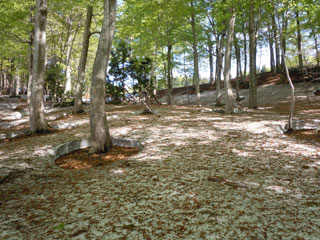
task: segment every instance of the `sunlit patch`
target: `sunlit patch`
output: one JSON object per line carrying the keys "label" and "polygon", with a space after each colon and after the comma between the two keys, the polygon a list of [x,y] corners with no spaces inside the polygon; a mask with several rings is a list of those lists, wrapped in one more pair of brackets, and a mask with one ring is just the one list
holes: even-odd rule
{"label": "sunlit patch", "polygon": [[238,156],[245,157],[252,157],[257,155],[255,154],[244,151],[233,148],[232,151],[234,153],[238,155]]}
{"label": "sunlit patch", "polygon": [[114,169],[110,171],[113,173],[116,174],[122,174],[126,171],[122,169]]}
{"label": "sunlit patch", "polygon": [[271,190],[276,192],[277,193],[288,193],[289,191],[283,187],[279,186],[270,186],[266,187],[267,190]]}

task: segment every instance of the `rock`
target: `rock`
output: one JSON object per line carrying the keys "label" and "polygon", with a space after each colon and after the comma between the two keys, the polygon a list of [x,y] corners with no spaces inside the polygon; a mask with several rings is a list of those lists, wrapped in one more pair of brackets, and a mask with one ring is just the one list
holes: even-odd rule
{"label": "rock", "polygon": [[22,114],[19,112],[5,112],[7,113],[3,114],[2,113],[1,120],[6,121],[8,121],[17,120],[22,118]]}

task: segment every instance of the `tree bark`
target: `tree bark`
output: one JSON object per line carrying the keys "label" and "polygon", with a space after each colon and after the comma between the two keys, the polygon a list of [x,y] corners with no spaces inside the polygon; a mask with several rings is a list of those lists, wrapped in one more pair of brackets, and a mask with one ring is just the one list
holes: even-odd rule
{"label": "tree bark", "polygon": [[250,72],[249,93],[249,108],[252,109],[256,109],[257,107],[257,87],[256,66],[256,36],[255,15],[255,10],[254,1],[250,1],[249,20],[249,38],[250,58]]}
{"label": "tree bark", "polygon": [[236,15],[235,9],[233,7],[231,10],[232,15],[229,22],[228,33],[227,43],[226,47],[225,60],[224,79],[225,83],[225,112],[228,114],[234,113],[233,94],[231,83],[231,57],[232,45],[234,34],[234,27]]}
{"label": "tree bark", "polygon": [[106,73],[112,46],[112,40],[114,35],[116,16],[116,0],[104,0],[104,15],[101,32],[95,59],[92,72],[92,77],[90,93],[90,109],[91,107],[90,121],[91,139],[92,143],[90,151],[92,153],[109,151],[112,146],[111,138],[108,127],[105,109],[105,95]]}
{"label": "tree bark", "polygon": [[242,77],[243,84],[244,83],[246,82],[247,70],[247,37],[245,29],[245,27],[243,27],[243,31],[244,45],[244,54],[243,52],[244,58],[244,69]]}
{"label": "tree bark", "polygon": [[[200,91],[200,87],[199,72],[199,68],[198,63],[199,65],[198,59],[197,40],[196,23],[195,16],[194,12],[192,12],[191,17],[192,36],[192,44],[194,59],[194,71],[196,94],[196,99],[197,107],[201,107],[201,105],[200,98],[201,100]],[[191,0],[191,6],[193,9],[193,3]]]}
{"label": "tree bark", "polygon": [[302,45],[302,39],[301,32],[300,19],[299,12],[297,11],[295,12],[296,16],[297,32],[297,43],[298,55],[299,65],[299,69],[302,69],[303,67],[303,62]]}
{"label": "tree bark", "polygon": [[272,16],[272,24],[273,34],[275,45],[276,61],[276,72],[279,73],[281,72],[280,50],[280,46],[278,34],[278,30],[274,14]]}
{"label": "tree bark", "polygon": [[274,36],[270,25],[268,22],[268,35],[269,41],[270,57],[270,64],[271,72],[274,74],[276,74],[276,68],[274,54]]}
{"label": "tree bark", "polygon": [[210,37],[209,35],[208,43],[209,59],[209,65],[210,71],[209,84],[213,84],[214,80],[214,76],[213,71],[214,71],[213,60],[213,44],[210,38]]}
{"label": "tree bark", "polygon": [[240,88],[239,81],[241,75],[242,77],[241,62],[241,55],[240,48],[238,42],[238,40],[235,34],[234,35],[234,43],[236,56],[237,68],[236,85],[236,100],[240,101]]}
{"label": "tree bark", "polygon": [[30,129],[31,133],[37,133],[46,132],[48,129],[48,125],[45,118],[44,113],[43,93],[45,72],[45,65],[46,43],[46,33],[47,11],[47,0],[36,0],[35,31],[33,53],[33,67],[32,71],[31,92],[29,108],[30,114],[30,123],[31,127]]}
{"label": "tree bark", "polygon": [[[286,52],[283,44],[281,44],[281,48],[283,59],[283,65],[286,75],[286,76],[291,88],[291,100],[289,116],[288,121],[288,128],[287,130],[289,131],[293,129],[293,115],[295,103],[295,91],[294,86],[291,79],[288,68],[286,62]],[[280,27],[279,29],[280,35],[280,39],[282,43],[284,37],[283,34],[283,28]],[[285,13],[282,17],[283,17],[283,21],[286,21],[287,17]],[[277,17],[280,19],[280,16]],[[284,27],[284,26],[285,25],[281,26]]]}
{"label": "tree bark", "polygon": [[224,43],[225,32],[224,32],[220,34],[220,38],[217,44],[216,51],[217,58],[216,59],[216,99],[216,106],[221,106],[221,74],[223,66],[222,66],[224,54],[223,55]]}
{"label": "tree bark", "polygon": [[172,78],[171,71],[172,65],[171,61],[172,57],[172,47],[171,43],[168,43],[167,48],[168,49],[167,52],[167,85],[167,101],[168,105],[171,105],[172,103],[172,94],[171,96],[172,88]]}
{"label": "tree bark", "polygon": [[75,92],[74,111],[75,113],[79,113],[83,111],[82,98],[83,86],[85,74],[85,69],[86,65],[89,46],[90,34],[90,29],[93,13],[93,7],[89,5],[87,7],[87,11],[85,25],[83,36],[82,48],[80,60],[78,68],[78,74],[77,81],[75,85]]}
{"label": "tree bark", "polygon": [[71,92],[72,87],[71,86],[71,62],[72,44],[72,32],[71,34],[72,27],[72,23],[68,17],[67,16],[66,21],[68,31],[67,40],[66,62],[65,61],[66,66],[65,71],[66,82],[65,84],[64,95],[69,94],[67,93]]}

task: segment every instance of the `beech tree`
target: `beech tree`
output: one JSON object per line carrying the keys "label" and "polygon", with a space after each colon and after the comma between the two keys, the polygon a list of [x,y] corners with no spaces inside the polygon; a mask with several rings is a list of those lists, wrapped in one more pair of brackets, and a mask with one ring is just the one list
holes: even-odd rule
{"label": "beech tree", "polygon": [[89,46],[89,42],[91,34],[90,29],[92,19],[93,11],[93,7],[90,5],[88,5],[87,8],[86,18],[84,30],[83,35],[82,45],[82,49],[78,68],[78,73],[77,80],[75,86],[75,92],[74,109],[74,113],[78,113],[83,111],[82,99],[83,85],[84,81],[87,58]]}
{"label": "beech tree", "polygon": [[106,72],[111,51],[112,45],[112,41],[114,33],[115,28],[116,14],[116,0],[104,0],[104,14],[100,37],[95,59],[93,67],[91,84],[90,97],[90,107],[91,111],[90,116],[91,144],[90,153],[109,151],[112,146],[111,138],[108,127],[105,109],[105,90]]}
{"label": "beech tree", "polygon": [[46,34],[47,12],[47,0],[37,0],[36,3],[35,26],[34,44],[33,51],[33,64],[32,73],[31,92],[29,108],[30,114],[30,119],[31,133],[37,133],[46,132],[48,129],[48,125],[46,121],[44,113],[43,92],[44,87],[45,67],[46,41]]}

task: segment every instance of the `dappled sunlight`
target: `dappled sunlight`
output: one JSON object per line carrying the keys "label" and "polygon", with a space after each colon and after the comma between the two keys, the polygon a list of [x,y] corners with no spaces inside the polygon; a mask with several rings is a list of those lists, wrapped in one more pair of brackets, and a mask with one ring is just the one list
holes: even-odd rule
{"label": "dappled sunlight", "polygon": [[287,193],[291,192],[289,190],[281,186],[268,186],[264,189],[280,194]]}
{"label": "dappled sunlight", "polygon": [[123,169],[111,169],[110,172],[112,172],[114,174],[120,174],[120,175],[125,173],[126,171]]}

